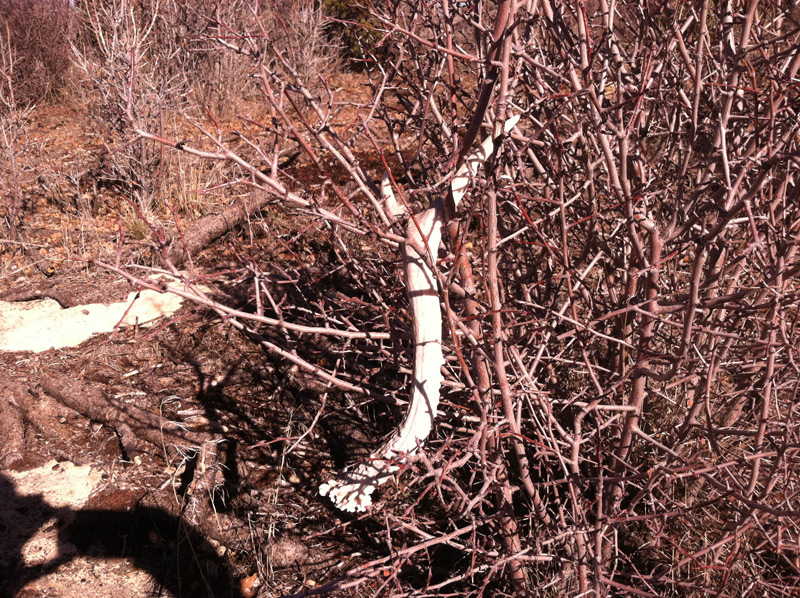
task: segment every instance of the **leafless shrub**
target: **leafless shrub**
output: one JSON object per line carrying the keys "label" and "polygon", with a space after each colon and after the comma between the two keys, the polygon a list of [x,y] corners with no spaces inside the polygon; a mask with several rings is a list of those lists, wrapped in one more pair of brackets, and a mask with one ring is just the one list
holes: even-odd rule
{"label": "leafless shrub", "polygon": [[[798,177],[800,32],[793,2],[627,2],[458,4],[397,0],[371,7],[390,52],[374,58],[371,99],[349,114],[334,94],[319,100],[282,53],[273,62],[260,50],[266,26],[219,43],[251,58],[272,120],[230,130],[195,125],[216,145],[213,149],[156,134],[129,103],[128,115],[140,142],[233,164],[243,173],[234,183],[272,195],[279,211],[320,230],[327,251],[305,256],[274,276],[312,281],[300,296],[273,301],[266,275],[250,263],[258,322],[281,333],[260,336],[241,313],[214,307],[268,351],[317,377],[319,395],[360,393],[392,402],[406,395],[392,380],[411,368],[397,349],[405,323],[394,319],[403,293],[393,265],[405,236],[383,204],[375,181],[388,164],[400,203],[442,205],[450,237],[447,252],[431,246],[430,262],[438,269],[446,332],[445,399],[441,426],[423,454],[405,468],[402,486],[386,492],[378,508],[388,550],[318,590],[361,585],[373,595],[566,595],[677,596],[789,594],[800,590],[800,488],[797,481],[798,348],[800,209]],[[484,175],[475,175],[466,208],[455,213],[449,179],[480,138],[498,136]],[[281,169],[288,140],[299,144],[316,178]],[[320,365],[302,352],[321,334],[336,362]],[[524,115],[510,135],[497,134],[510,114]],[[310,262],[324,253],[331,255],[322,269]]]}
{"label": "leafless shrub", "polygon": [[30,173],[31,164],[24,164],[24,155],[28,149],[27,132],[35,103],[50,100],[60,94],[65,85],[70,66],[70,38],[72,26],[72,14],[66,0],[0,0],[0,191],[2,195],[3,219],[12,238],[18,242],[23,213],[23,186],[33,178]]}
{"label": "leafless shrub", "polygon": [[[94,132],[104,149],[98,160],[98,177],[103,184],[117,185],[131,195],[140,211],[151,217],[160,187],[164,165],[160,153],[142,143],[132,142],[127,134],[125,115],[127,108],[136,111],[138,117],[159,131],[164,109],[178,106],[180,86],[179,74],[172,70],[170,63],[178,53],[176,48],[168,46],[160,53],[149,54],[153,32],[158,18],[158,12],[140,12],[135,4],[126,0],[104,2],[91,2],[81,7],[86,20],[85,28],[91,35],[84,35],[75,46],[76,62],[85,79],[88,92],[86,96],[88,111]],[[131,95],[125,91],[134,83],[134,72],[136,72],[137,100],[128,107],[127,102]]]}
{"label": "leafless shrub", "polygon": [[104,148],[95,169],[102,184],[123,188],[142,214],[129,213],[130,224],[143,235],[149,228],[139,221],[141,215],[147,218],[170,217],[164,202],[170,197],[177,199],[176,205],[185,207],[192,202],[189,213],[204,213],[215,196],[198,196],[199,190],[217,185],[206,177],[204,185],[195,185],[198,170],[208,170],[191,157],[173,158],[157,147],[129,137],[130,118],[146,129],[164,135],[196,135],[192,122],[229,118],[236,106],[251,98],[252,62],[226,49],[220,42],[233,45],[245,30],[261,29],[264,54],[294,67],[301,76],[317,77],[335,66],[335,54],[330,43],[322,47],[324,19],[319,9],[298,1],[283,10],[297,18],[283,20],[278,7],[270,5],[263,9],[243,1],[221,3],[211,0],[189,4],[174,0],[154,3],[131,0],[87,0],[79,5],[85,21],[83,38],[74,45],[75,57],[86,83],[86,102],[95,133]]}
{"label": "leafless shrub", "polygon": [[70,43],[73,16],[68,0],[0,0],[0,27],[7,36],[7,42],[17,57],[12,81],[18,101],[24,103],[38,102],[59,95],[66,83],[71,64]]}
{"label": "leafless shrub", "polygon": [[218,117],[229,117],[243,101],[249,98],[252,87],[249,82],[251,65],[234,54],[224,52],[215,44],[209,42],[209,38],[232,35],[250,26],[253,21],[253,8],[247,0],[236,0],[228,2],[219,2],[215,0],[204,0],[188,3],[177,0],[165,0],[159,3],[142,2],[138,4],[136,10],[139,14],[153,18],[153,32],[148,42],[149,54],[170,58],[159,66],[164,77],[173,78],[180,86],[180,93],[186,96],[187,104],[196,107],[207,107]]}
{"label": "leafless shrub", "polygon": [[280,0],[270,5],[270,9],[264,11],[261,20],[266,43],[264,50],[272,56],[272,66],[285,61],[304,84],[317,88],[320,77],[326,77],[340,68],[341,60],[341,43],[327,31],[329,22],[322,3],[312,0]]}
{"label": "leafless shrub", "polygon": [[4,212],[4,220],[11,237],[15,240],[19,238],[18,229],[22,215],[23,204],[22,187],[25,178],[21,162],[21,158],[26,145],[25,138],[33,105],[24,103],[17,95],[16,70],[18,66],[17,54],[11,42],[10,29],[0,30],[0,191]]}

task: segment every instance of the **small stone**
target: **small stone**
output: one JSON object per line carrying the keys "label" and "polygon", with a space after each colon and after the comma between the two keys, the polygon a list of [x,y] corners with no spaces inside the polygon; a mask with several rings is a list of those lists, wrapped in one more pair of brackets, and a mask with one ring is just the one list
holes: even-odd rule
{"label": "small stone", "polygon": [[301,542],[296,539],[286,536],[276,540],[271,544],[270,551],[270,555],[272,563],[275,567],[282,568],[304,563],[308,560],[309,554],[308,548]]}

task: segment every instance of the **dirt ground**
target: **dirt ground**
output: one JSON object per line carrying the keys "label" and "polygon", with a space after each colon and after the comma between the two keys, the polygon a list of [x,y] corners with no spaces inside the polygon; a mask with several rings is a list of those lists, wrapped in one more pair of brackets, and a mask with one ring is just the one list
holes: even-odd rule
{"label": "dirt ground", "polygon": [[[187,300],[177,312],[149,323],[98,334],[77,346],[38,351],[0,351],[0,502],[0,597],[280,596],[313,593],[354,565],[384,554],[373,538],[377,521],[345,517],[317,494],[323,475],[373,446],[385,432],[347,408],[347,399],[331,393],[326,411],[309,433],[296,443],[320,409],[320,388],[294,368],[271,357],[214,313]],[[89,257],[113,257],[120,219],[113,207],[102,203],[94,218],[81,209],[52,204],[32,181],[22,244],[0,239],[0,301],[30,301],[49,296],[63,308],[124,300],[135,287],[119,277],[88,265]],[[67,159],[83,149],[79,112],[51,106],[34,117],[33,136],[47,146],[51,159]],[[245,309],[250,299],[238,276],[231,241],[221,240],[196,257],[196,265],[229,272],[214,278],[215,298],[230,306]],[[280,252],[265,239],[237,240],[258,262],[277,271],[287,267]],[[394,424],[392,411],[376,406],[376,419]],[[329,360],[324,345],[306,347],[307,354]],[[303,279],[294,286],[299,293],[319,282]],[[326,261],[317,254],[314,268],[324,274]],[[333,595],[352,596],[355,590],[335,590]]]}

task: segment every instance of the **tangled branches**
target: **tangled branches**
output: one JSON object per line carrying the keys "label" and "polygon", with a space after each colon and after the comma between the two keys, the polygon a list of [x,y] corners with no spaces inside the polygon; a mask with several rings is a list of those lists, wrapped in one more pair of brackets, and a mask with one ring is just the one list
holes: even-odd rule
{"label": "tangled branches", "polygon": [[[281,55],[265,61],[261,45],[267,33],[215,40],[254,61],[270,120],[244,119],[231,144],[221,130],[194,122],[211,147],[160,139],[132,123],[140,136],[240,168],[241,182],[269,194],[283,212],[310,214],[361,302],[320,299],[316,308],[274,304],[279,320],[330,329],[362,323],[360,332],[397,332],[388,317],[401,300],[402,285],[389,267],[403,231],[382,202],[376,179],[387,166],[400,202],[414,209],[444,199],[449,239],[435,266],[445,315],[445,390],[440,428],[427,447],[402,473],[403,490],[387,491],[378,507],[390,553],[331,584],[372,584],[374,595],[479,595],[504,591],[542,595],[761,595],[800,587],[800,487],[795,466],[798,449],[798,244],[800,237],[798,94],[800,20],[792,2],[632,1],[453,3],[448,1],[394,0],[372,6],[366,25],[383,35],[367,62],[371,98],[353,107],[331,88],[320,98]],[[343,392],[402,398],[403,390],[381,383],[377,371],[401,371],[391,346],[366,334],[357,347],[343,333],[336,368],[306,367]],[[458,210],[452,200],[449,177],[486,135],[500,141]],[[316,182],[278,166],[296,147]],[[524,115],[516,129],[504,136],[500,126],[511,113]],[[302,362],[302,354],[271,345]]]}

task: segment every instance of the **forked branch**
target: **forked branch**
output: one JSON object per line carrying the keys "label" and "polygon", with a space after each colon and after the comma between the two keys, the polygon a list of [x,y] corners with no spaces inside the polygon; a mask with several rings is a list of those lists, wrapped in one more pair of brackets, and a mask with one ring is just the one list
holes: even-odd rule
{"label": "forked branch", "polygon": [[[338,508],[348,512],[363,511],[372,504],[371,495],[377,487],[390,479],[400,468],[406,456],[414,453],[430,433],[437,413],[444,360],[442,350],[442,315],[439,303],[437,278],[432,268],[435,264],[445,218],[443,202],[438,200],[434,205],[416,216],[411,216],[407,225],[403,257],[414,332],[414,365],[410,403],[402,424],[370,458],[343,471],[320,486],[320,494],[330,497]],[[479,168],[494,151],[494,141],[490,136],[471,154],[457,172],[451,185],[454,202],[457,207],[464,195],[468,185],[476,176]],[[385,207],[395,217],[404,210],[394,196],[387,177],[383,178],[382,191]],[[509,132],[519,120],[519,114],[507,120],[503,133]]]}

